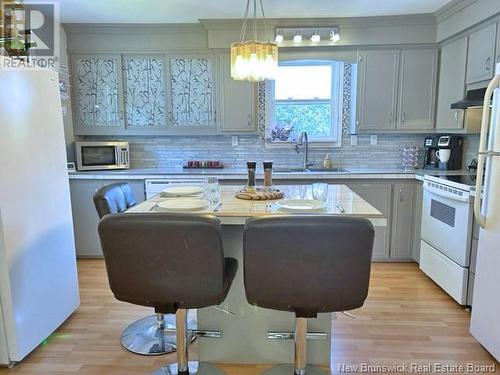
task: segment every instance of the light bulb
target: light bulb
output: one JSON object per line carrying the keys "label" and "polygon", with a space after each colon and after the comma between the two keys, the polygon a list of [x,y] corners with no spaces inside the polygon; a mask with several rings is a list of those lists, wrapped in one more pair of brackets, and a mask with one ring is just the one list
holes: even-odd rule
{"label": "light bulb", "polygon": [[275,42],[278,43],[282,43],[284,39],[283,35],[281,34],[277,34],[275,37]]}
{"label": "light bulb", "polygon": [[264,78],[268,79],[272,79],[275,77],[276,69],[275,63],[272,55],[268,54],[266,57],[264,64],[264,70],[263,74]]}
{"label": "light bulb", "polygon": [[319,34],[318,33],[314,33],[311,38],[311,40],[313,43],[317,43],[320,42],[321,38]]}
{"label": "light bulb", "polygon": [[293,38],[293,42],[297,43],[301,43],[302,41],[302,35],[298,34],[296,34]]}
{"label": "light bulb", "polygon": [[244,57],[240,55],[239,54],[236,58],[235,63],[235,74],[237,78],[241,79],[248,75],[248,64]]}
{"label": "light bulb", "polygon": [[332,31],[330,34],[330,39],[332,42],[336,42],[340,40],[340,35],[338,31]]}

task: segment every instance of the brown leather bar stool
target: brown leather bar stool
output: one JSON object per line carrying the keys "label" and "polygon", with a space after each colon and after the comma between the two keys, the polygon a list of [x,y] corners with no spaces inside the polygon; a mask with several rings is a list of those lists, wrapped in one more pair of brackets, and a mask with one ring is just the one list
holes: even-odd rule
{"label": "brown leather bar stool", "polygon": [[153,373],[156,375],[175,374],[224,374],[218,368],[208,364],[188,361],[187,309],[195,309],[217,305],[224,301],[237,271],[237,261],[232,258],[224,258],[223,252],[220,221],[214,217],[163,213],[129,213],[125,214],[106,215],[99,224],[99,233],[105,259],[108,278],[111,289],[118,300],[140,305],[153,307],[158,314],[176,314],[177,363],[163,367]]}
{"label": "brown leather bar stool", "polygon": [[[158,313],[138,320],[128,325],[122,333],[120,340],[123,347],[136,354],[147,355],[159,355],[174,352],[176,343],[174,331],[175,329],[175,316]],[[106,214],[113,214],[120,213],[137,204],[136,198],[129,184],[122,182],[107,185],[96,191],[93,198],[94,202],[99,218],[103,218]],[[194,321],[189,328],[194,328]]]}
{"label": "brown leather bar stool", "polygon": [[316,318],[318,313],[341,312],[361,307],[367,297],[374,237],[373,225],[367,220],[354,218],[306,216],[280,216],[248,220],[244,230],[244,274],[246,298],[250,304],[265,308],[296,313],[295,342],[295,364],[277,366],[265,372],[267,374],[293,374],[299,375],[324,374],[318,367],[306,366],[306,350],[307,318]]}

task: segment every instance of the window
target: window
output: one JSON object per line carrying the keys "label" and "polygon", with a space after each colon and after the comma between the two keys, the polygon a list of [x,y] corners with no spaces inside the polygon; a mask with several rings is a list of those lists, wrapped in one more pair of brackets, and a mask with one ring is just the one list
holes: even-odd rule
{"label": "window", "polygon": [[342,87],[341,87],[343,64],[339,62],[325,61],[295,61],[282,63],[279,67],[275,81],[270,83],[268,93],[270,99],[268,103],[269,114],[266,135],[268,143],[276,144],[296,141],[302,132],[306,131],[311,142],[316,142],[340,144],[342,103]]}

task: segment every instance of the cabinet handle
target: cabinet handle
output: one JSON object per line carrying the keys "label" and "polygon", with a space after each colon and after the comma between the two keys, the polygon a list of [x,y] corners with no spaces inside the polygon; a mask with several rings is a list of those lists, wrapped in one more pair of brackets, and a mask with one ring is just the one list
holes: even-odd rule
{"label": "cabinet handle", "polygon": [[399,202],[403,202],[404,200],[404,193],[402,189],[399,189]]}
{"label": "cabinet handle", "polygon": [[458,111],[455,111],[454,116],[455,121],[458,122]]}
{"label": "cabinet handle", "polygon": [[402,123],[403,125],[406,121],[406,112],[403,112],[402,115]]}
{"label": "cabinet handle", "polygon": [[489,57],[486,59],[485,66],[486,71],[490,71],[491,67],[491,58]]}
{"label": "cabinet handle", "polygon": [[252,126],[252,115],[248,115],[248,120],[247,124],[249,128],[250,127]]}
{"label": "cabinet handle", "polygon": [[499,63],[500,63],[500,53],[498,56],[497,54],[496,62]]}
{"label": "cabinet handle", "polygon": [[393,120],[393,116],[392,111],[389,115],[389,125],[392,125]]}

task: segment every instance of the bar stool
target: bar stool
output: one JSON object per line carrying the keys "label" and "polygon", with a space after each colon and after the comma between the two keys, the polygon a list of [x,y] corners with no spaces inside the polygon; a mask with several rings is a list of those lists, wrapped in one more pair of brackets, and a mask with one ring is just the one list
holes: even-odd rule
{"label": "bar stool", "polygon": [[153,307],[157,313],[176,315],[177,364],[164,366],[153,373],[156,375],[175,374],[224,374],[218,368],[208,364],[188,361],[187,310],[217,305],[224,301],[237,271],[237,261],[232,258],[224,258],[223,252],[220,221],[214,217],[163,213],[130,213],[107,215],[99,223],[99,233],[105,259],[109,283],[115,297],[119,300],[143,306]]}
{"label": "bar stool", "polygon": [[[123,347],[133,353],[143,355],[160,355],[173,352],[176,344],[174,331],[175,329],[175,315],[156,314],[137,320],[126,327],[122,333],[120,340]],[[101,219],[106,215],[120,213],[137,204],[136,198],[129,184],[124,182],[110,184],[105,186],[96,191],[93,198],[98,215]]]}
{"label": "bar stool", "polygon": [[293,374],[298,375],[325,374],[318,367],[306,366],[306,350],[307,318],[316,318],[318,313],[341,312],[361,307],[367,297],[374,237],[373,225],[367,220],[359,218],[304,216],[279,216],[247,220],[244,232],[244,277],[246,298],[250,304],[269,309],[293,312],[296,316],[295,339],[295,365],[282,365],[269,369],[265,374]]}

